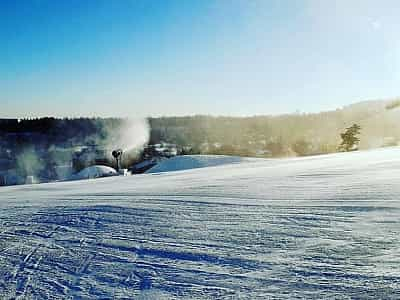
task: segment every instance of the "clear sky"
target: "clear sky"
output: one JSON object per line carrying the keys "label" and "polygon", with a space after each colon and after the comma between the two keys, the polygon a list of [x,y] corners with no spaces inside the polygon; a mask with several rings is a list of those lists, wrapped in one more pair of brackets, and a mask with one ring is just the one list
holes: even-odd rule
{"label": "clear sky", "polygon": [[270,0],[161,0],[157,1],[145,0],[86,0],[0,0],[0,117],[55,116],[147,116],[201,114],[226,115],[253,115],[330,110],[357,101],[400,96],[400,5],[398,1],[372,0],[325,0]]}

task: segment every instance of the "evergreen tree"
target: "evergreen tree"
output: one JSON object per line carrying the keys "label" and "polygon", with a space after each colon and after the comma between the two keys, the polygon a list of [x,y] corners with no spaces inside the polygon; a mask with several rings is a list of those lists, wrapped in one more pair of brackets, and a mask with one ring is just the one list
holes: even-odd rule
{"label": "evergreen tree", "polygon": [[339,147],[340,151],[347,151],[356,150],[356,148],[360,140],[360,139],[356,136],[360,134],[361,127],[357,124],[353,124],[353,125],[347,128],[345,132],[341,134],[342,141]]}

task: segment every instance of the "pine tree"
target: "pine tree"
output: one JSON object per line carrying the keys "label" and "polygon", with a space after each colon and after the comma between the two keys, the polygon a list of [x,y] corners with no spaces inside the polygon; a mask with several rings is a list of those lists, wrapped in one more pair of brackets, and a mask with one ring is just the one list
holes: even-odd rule
{"label": "pine tree", "polygon": [[360,139],[356,136],[360,134],[361,127],[357,124],[353,124],[353,125],[347,128],[345,132],[341,134],[342,141],[339,147],[340,151],[347,151],[356,150],[356,146],[357,147],[360,140]]}

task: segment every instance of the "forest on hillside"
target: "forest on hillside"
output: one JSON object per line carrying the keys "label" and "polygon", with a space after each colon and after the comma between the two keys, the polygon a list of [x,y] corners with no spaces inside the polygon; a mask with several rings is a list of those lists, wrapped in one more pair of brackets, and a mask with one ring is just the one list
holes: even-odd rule
{"label": "forest on hillside", "polygon": [[388,101],[369,101],[352,105],[333,111],[310,114],[291,114],[275,116],[231,117],[217,117],[203,116],[154,118],[149,120],[151,129],[150,143],[157,143],[161,140],[183,146],[191,146],[194,153],[220,154],[230,154],[250,156],[269,156],[276,157],[283,156],[306,155],[336,152],[340,143],[340,134],[350,125],[357,123],[361,126],[361,132],[359,148],[364,149],[396,145],[400,139],[399,110],[387,110]]}
{"label": "forest on hillside", "polygon": [[[398,109],[387,110],[388,101],[368,101],[348,106],[332,111],[311,114],[301,113],[271,116],[235,117],[196,116],[147,118],[150,131],[148,144],[155,144],[164,142],[176,144],[184,154],[220,154],[267,157],[275,157],[318,154],[336,152],[340,143],[340,135],[346,127],[356,123],[361,126],[361,131],[359,149],[365,149],[384,146],[396,145],[400,139],[400,128],[398,121],[400,114]],[[105,147],[110,135],[119,130],[127,119],[113,118],[79,118],[73,119],[40,118],[36,119],[0,119],[0,151],[11,150],[15,151],[32,146],[45,150],[51,147],[62,147],[89,146]]]}

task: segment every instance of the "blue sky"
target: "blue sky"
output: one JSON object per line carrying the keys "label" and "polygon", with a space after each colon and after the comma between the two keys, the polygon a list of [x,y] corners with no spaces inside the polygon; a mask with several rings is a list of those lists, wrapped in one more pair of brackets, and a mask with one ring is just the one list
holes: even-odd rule
{"label": "blue sky", "polygon": [[146,116],[203,114],[240,116],[328,110],[362,100],[388,98],[400,96],[400,42],[398,38],[400,7],[397,1],[341,0],[334,1],[306,0],[242,0],[180,0],[141,1],[137,0],[95,1],[0,0],[0,117],[67,116],[122,116],[139,117]]}

